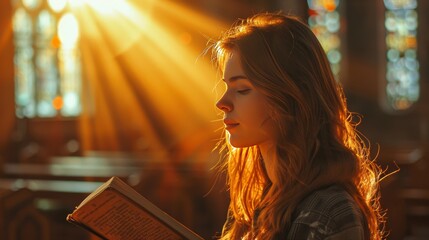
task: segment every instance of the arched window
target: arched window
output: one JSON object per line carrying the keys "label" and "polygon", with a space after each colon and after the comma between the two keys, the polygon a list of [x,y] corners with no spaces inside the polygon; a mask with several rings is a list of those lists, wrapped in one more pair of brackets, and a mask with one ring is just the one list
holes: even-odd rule
{"label": "arched window", "polygon": [[79,38],[79,25],[76,19],[72,14],[67,12],[67,0],[12,0],[12,6],[14,7],[13,24],[15,54],[14,58],[15,74],[15,92],[16,114],[19,118],[26,117],[30,118],[37,117],[45,118],[58,116],[67,117],[74,117],[79,115],[81,111],[81,67],[78,44]]}
{"label": "arched window", "polygon": [[329,61],[331,65],[332,70],[337,79],[339,78],[341,60],[342,56],[340,46],[341,48],[341,39],[339,35],[340,27],[340,14],[338,8],[341,0],[308,0],[309,13],[309,17],[308,21],[310,27],[318,38],[326,53]]}
{"label": "arched window", "polygon": [[418,27],[417,0],[384,0],[385,11],[386,47],[386,55],[387,59],[386,70],[386,76],[385,101],[389,109],[396,111],[409,109],[414,103],[418,101],[420,93],[419,77],[419,62],[417,56],[417,49],[418,45],[417,38]]}

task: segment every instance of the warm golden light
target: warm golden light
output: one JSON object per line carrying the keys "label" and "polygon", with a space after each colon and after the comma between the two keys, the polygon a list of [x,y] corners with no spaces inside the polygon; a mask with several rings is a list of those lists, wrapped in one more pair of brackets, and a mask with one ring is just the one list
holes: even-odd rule
{"label": "warm golden light", "polygon": [[[80,33],[81,51],[88,87],[94,91],[90,96],[95,99],[89,99],[95,106],[83,105],[82,124],[82,149],[100,148],[119,149],[128,148],[139,149],[138,139],[144,136],[150,148],[160,152],[166,151],[170,148],[180,149],[180,155],[190,154],[199,145],[207,143],[209,137],[213,137],[213,128],[218,128],[220,124],[210,122],[217,117],[215,105],[216,97],[213,91],[216,80],[216,73],[209,56],[201,56],[209,38],[216,36],[226,28],[224,24],[189,8],[173,2],[157,1],[121,1],[117,0],[105,1],[81,0],[77,2],[69,1],[72,12],[81,25]],[[132,136],[128,136],[130,143],[125,143],[123,133],[132,132]],[[132,137],[136,135],[135,144]]]}
{"label": "warm golden light", "polygon": [[71,48],[73,48],[79,36],[79,27],[76,19],[72,14],[68,13],[67,12],[60,20],[58,26],[58,32],[59,40],[61,41],[62,47],[66,49]]}
{"label": "warm golden light", "polygon": [[67,0],[48,0],[48,4],[50,8],[56,12],[58,12],[62,11],[65,7],[67,3]]}
{"label": "warm golden light", "polygon": [[87,5],[94,9],[97,13],[105,15],[111,15],[116,13],[120,13],[124,12],[124,8],[126,8],[130,5],[124,0],[111,0],[105,1],[107,0],[69,0],[71,7],[74,8],[84,5]]}
{"label": "warm golden light", "polygon": [[90,0],[69,0],[68,2],[70,7],[75,9],[81,7],[88,1]]}

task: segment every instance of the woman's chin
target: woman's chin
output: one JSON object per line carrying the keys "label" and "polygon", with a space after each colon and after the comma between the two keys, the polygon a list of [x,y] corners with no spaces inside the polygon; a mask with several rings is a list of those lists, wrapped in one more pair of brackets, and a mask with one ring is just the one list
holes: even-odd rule
{"label": "woman's chin", "polygon": [[231,145],[232,146],[236,148],[243,148],[252,146],[255,144],[250,144],[243,141],[236,140],[232,139],[229,140],[231,141],[229,141]]}

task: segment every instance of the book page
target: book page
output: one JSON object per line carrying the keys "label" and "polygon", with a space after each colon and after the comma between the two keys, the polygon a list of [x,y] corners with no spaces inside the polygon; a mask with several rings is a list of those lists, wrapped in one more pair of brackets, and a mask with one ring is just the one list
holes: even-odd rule
{"label": "book page", "polygon": [[118,192],[113,189],[109,188],[90,201],[85,205],[80,207],[79,211],[75,212],[73,216],[75,219],[85,224],[108,239],[119,240],[119,239],[134,240],[146,239],[149,240],[177,240],[184,239],[175,232],[164,225],[152,215],[136,205]]}

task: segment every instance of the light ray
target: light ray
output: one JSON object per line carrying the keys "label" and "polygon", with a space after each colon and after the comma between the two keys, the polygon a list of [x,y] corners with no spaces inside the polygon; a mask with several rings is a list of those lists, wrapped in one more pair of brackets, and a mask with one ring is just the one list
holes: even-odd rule
{"label": "light ray", "polygon": [[[224,24],[178,4],[163,1],[159,1],[148,9],[142,9],[140,4],[116,0],[100,8],[101,1],[80,0],[70,4],[82,27],[82,44],[87,44],[83,53],[85,71],[91,73],[92,88],[98,95],[95,101],[95,110],[102,112],[95,117],[110,129],[111,135],[122,141],[131,134],[143,135],[151,141],[156,148],[168,148],[175,145],[186,145],[187,149],[192,149],[186,141],[190,139],[201,139],[193,145],[204,144],[203,137],[196,137],[203,128],[207,130],[206,138],[214,135],[207,128],[218,128],[220,123],[214,124],[210,121],[216,118],[215,97],[212,90],[216,80],[216,74],[208,57],[200,56],[207,41],[211,36],[218,35]],[[82,129],[90,132],[92,118],[88,115]],[[165,17],[178,24],[172,26],[156,19]],[[124,145],[133,143],[133,139],[128,139],[125,143],[111,143],[119,148]],[[97,126],[96,134],[103,134],[101,128]],[[121,128],[127,129],[126,133],[121,133]],[[152,15],[156,10],[156,18]],[[97,141],[103,142],[99,137]],[[87,144],[92,145],[88,139]]]}
{"label": "light ray", "polygon": [[156,1],[156,6],[167,14],[174,17],[174,19],[181,21],[189,27],[197,30],[201,33],[209,37],[215,37],[219,35],[223,30],[227,29],[228,25],[224,22],[217,20],[218,19],[208,17],[207,15],[197,11],[193,10],[188,7],[174,1]]}

